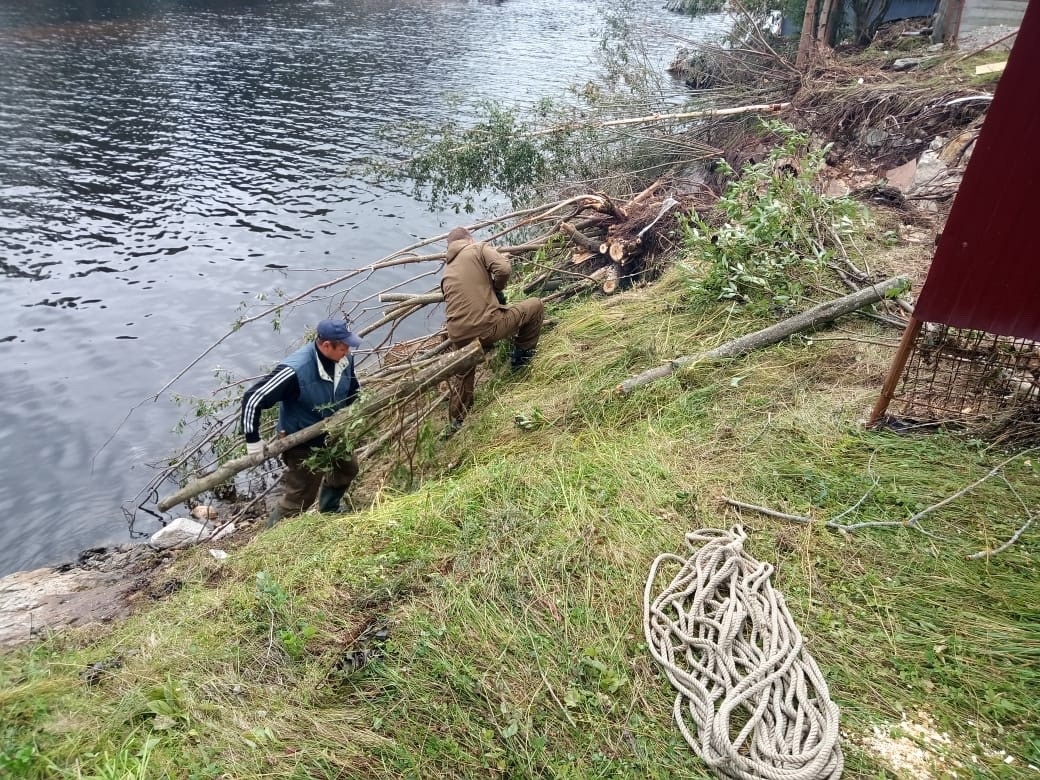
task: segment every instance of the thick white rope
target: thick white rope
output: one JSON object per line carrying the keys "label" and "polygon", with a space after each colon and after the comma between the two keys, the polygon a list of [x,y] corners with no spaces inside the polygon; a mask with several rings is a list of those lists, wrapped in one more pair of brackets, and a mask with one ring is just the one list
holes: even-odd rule
{"label": "thick white rope", "polygon": [[[678,693],[672,710],[683,736],[699,757],[720,776],[745,780],[837,780],[843,772],[843,758],[839,743],[839,714],[818,666],[808,652],[781,595],[769,583],[774,568],[743,553],[746,534],[738,525],[729,531],[705,529],[687,533],[684,540],[693,553],[688,559],[670,553],[659,556],[651,566],[644,592],[644,631],[649,649]],[[657,597],[651,596],[661,565],[677,561],[682,569]]]}

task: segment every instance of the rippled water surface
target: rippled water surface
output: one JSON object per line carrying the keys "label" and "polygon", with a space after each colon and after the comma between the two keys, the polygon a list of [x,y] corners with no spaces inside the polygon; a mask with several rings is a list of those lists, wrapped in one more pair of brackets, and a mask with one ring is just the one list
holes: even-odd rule
{"label": "rippled water surface", "polygon": [[[4,0],[0,6],[0,389],[5,407],[0,432],[0,573],[70,559],[81,549],[130,539],[121,507],[153,477],[152,464],[177,446],[172,428],[183,413],[167,396],[147,400],[228,328],[244,304],[256,304],[258,296],[301,291],[343,269],[363,265],[457,223],[454,213],[432,213],[403,191],[373,187],[351,174],[364,159],[386,152],[378,132],[390,122],[444,118],[457,97],[468,107],[481,97],[525,104],[594,77],[603,18],[619,5],[608,0],[397,0],[228,1],[180,0]],[[281,334],[261,325],[235,335],[233,348],[217,349],[173,389],[188,394],[208,390],[212,368],[226,366],[247,377],[285,353],[299,329],[324,313],[314,308],[293,313]],[[650,3],[628,3],[625,13],[651,35],[664,30],[695,39],[718,32],[708,24],[675,16]],[[672,40],[652,36],[651,53],[662,65],[674,47]]]}

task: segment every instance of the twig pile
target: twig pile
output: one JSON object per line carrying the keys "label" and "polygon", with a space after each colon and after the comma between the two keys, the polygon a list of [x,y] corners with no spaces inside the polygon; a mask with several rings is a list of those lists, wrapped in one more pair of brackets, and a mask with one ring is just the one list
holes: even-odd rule
{"label": "twig pile", "polygon": [[893,167],[919,156],[936,136],[966,127],[986,112],[990,95],[967,89],[937,91],[935,87],[909,87],[905,84],[850,85],[846,82],[824,82],[803,91],[793,100],[794,108],[807,119],[817,133],[841,145],[847,155],[870,161],[872,166]]}

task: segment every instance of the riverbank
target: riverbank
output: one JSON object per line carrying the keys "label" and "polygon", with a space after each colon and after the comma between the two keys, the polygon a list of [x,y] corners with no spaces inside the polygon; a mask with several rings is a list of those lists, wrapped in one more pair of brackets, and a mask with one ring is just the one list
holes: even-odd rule
{"label": "riverbank", "polygon": [[60,630],[109,623],[130,614],[135,596],[158,576],[170,559],[144,545],[124,546],[86,551],[73,563],[57,567],[48,567],[16,573],[0,578],[0,648],[12,647],[36,640]]}
{"label": "riverbank", "polygon": [[[353,516],[304,516],[259,535],[221,562],[200,547],[184,552],[164,576],[180,585],[124,622],[82,633],[65,633],[2,656],[4,760],[25,778],[119,766],[164,776],[542,776],[571,771],[586,776],[704,776],[671,721],[672,696],[641,641],[640,596],[649,563],[659,552],[679,549],[684,530],[744,522],[753,554],[778,566],[777,580],[841,708],[849,776],[947,777],[954,771],[1007,777],[1005,756],[1021,771],[1031,759],[1034,628],[1036,539],[1028,537],[993,560],[967,561],[966,556],[1009,536],[1019,507],[995,480],[937,515],[927,528],[942,544],[906,528],[842,534],[725,509],[722,495],[818,518],[834,517],[871,492],[853,519],[897,519],[942,500],[984,474],[1003,458],[980,443],[944,434],[906,437],[860,426],[888,363],[890,330],[871,320],[852,319],[815,341],[795,341],[719,367],[682,375],[624,401],[610,392],[633,366],[743,332],[751,323],[691,310],[674,276],[657,286],[582,305],[562,316],[526,380],[497,379],[482,388],[476,414],[428,465],[437,472],[416,493],[383,496],[376,507]],[[1026,502],[1040,498],[1036,470],[1026,458],[1006,470]]]}
{"label": "riverbank", "polygon": [[[905,520],[980,479],[1010,457],[980,441],[947,433],[905,435],[862,428],[884,375],[899,331],[874,318],[850,316],[831,329],[721,364],[696,367],[622,398],[613,389],[635,372],[754,330],[773,319],[769,307],[735,307],[691,293],[691,273],[675,265],[654,285],[559,309],[530,372],[520,379],[500,371],[481,386],[474,414],[457,435],[425,456],[423,484],[410,493],[384,488],[371,508],[349,516],[306,515],[260,533],[219,561],[203,547],[183,551],[165,568],[155,604],[104,628],[62,633],[0,656],[0,767],[17,776],[361,777],[708,777],[671,720],[674,695],[642,642],[642,591],[649,565],[660,552],[681,550],[684,531],[743,523],[753,555],[776,566],[775,579],[841,709],[847,777],[1028,777],[1036,757],[1037,539],[1032,533],[995,557],[970,558],[1010,537],[1020,524],[1021,507],[1040,501],[1038,470],[1028,453],[1006,464],[996,478],[931,514],[924,533],[909,527],[836,532],[821,523],[842,513],[848,521]],[[873,274],[924,273],[938,222],[877,204],[872,229],[856,235],[856,259]],[[810,524],[734,511],[724,496],[814,519]]]}

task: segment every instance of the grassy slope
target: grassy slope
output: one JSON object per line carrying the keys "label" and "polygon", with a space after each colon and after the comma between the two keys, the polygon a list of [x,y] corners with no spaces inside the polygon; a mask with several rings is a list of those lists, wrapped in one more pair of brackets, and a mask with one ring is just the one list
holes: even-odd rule
{"label": "grassy slope", "polygon": [[[111,630],[61,637],[0,657],[0,776],[35,777],[707,777],[671,720],[672,692],[650,659],[642,638],[641,596],[648,565],[659,552],[681,550],[684,531],[736,522],[718,501],[721,494],[823,519],[853,505],[878,480],[872,495],[845,521],[905,518],[983,475],[1005,455],[948,435],[906,437],[863,430],[860,423],[880,384],[891,351],[859,341],[795,341],[728,364],[698,369],[621,399],[609,392],[618,381],[669,356],[688,354],[760,325],[721,310],[692,311],[674,275],[653,287],[563,311],[526,379],[494,378],[480,389],[476,411],[462,432],[435,452],[434,477],[412,494],[384,493],[373,510],[339,518],[304,516],[263,534],[222,563],[194,550],[178,564],[181,592]],[[952,741],[931,746],[946,767],[965,763],[958,776],[1026,777],[1025,762],[1040,763],[1035,707],[1040,683],[1040,592],[1035,563],[1040,535],[1030,531],[1015,547],[988,561],[966,561],[965,555],[1006,539],[1022,521],[1022,505],[1040,503],[1040,471],[1026,456],[1007,467],[1008,482],[993,479],[924,522],[942,541],[905,529],[866,530],[850,536],[747,514],[751,555],[777,564],[776,580],[842,708],[848,778],[894,776],[861,743],[875,725],[930,718]],[[838,325],[871,339],[895,337],[860,319]],[[377,655],[352,672],[350,645]],[[989,752],[1000,748],[1015,756],[1010,767]],[[382,645],[370,638],[384,624],[390,636]],[[517,414],[534,422],[529,431],[513,424]],[[257,572],[270,576],[258,590]]]}

